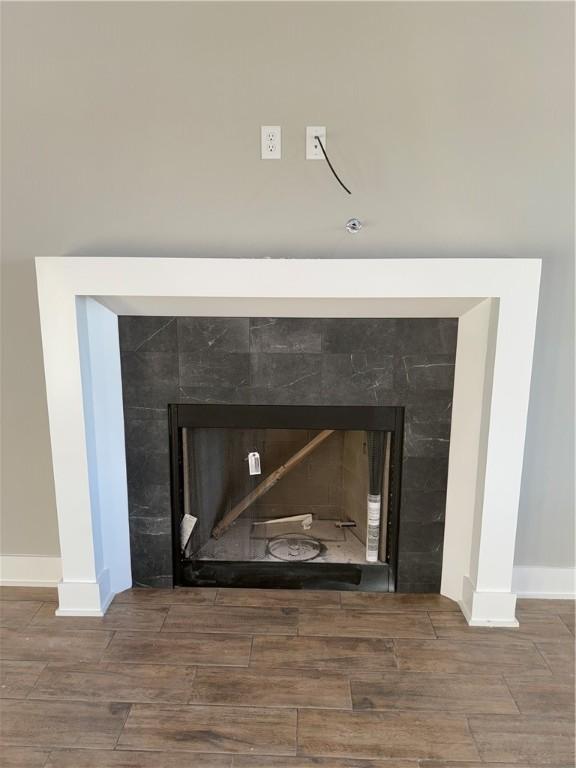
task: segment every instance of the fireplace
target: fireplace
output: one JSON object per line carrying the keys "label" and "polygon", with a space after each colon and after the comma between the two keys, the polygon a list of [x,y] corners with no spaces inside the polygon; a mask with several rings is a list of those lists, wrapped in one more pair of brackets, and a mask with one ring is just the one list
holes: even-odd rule
{"label": "fireplace", "polygon": [[[342,464],[352,465],[367,448],[366,433],[382,431],[389,437],[388,456],[394,442],[393,504],[400,514],[390,516],[397,548],[380,547],[378,567],[365,563],[328,563],[336,545],[328,545],[326,525],[319,543],[329,550],[308,566],[300,565],[286,581],[311,573],[302,584],[418,592],[438,592],[440,587],[454,373],[458,328],[456,318],[367,318],[179,317],[128,315],[118,318],[122,370],[132,573],[135,586],[251,583],[282,584],[281,570],[249,556],[246,543],[242,555],[226,557],[226,548],[239,549],[238,534],[249,525],[254,539],[267,532],[258,523],[268,518],[312,514],[316,520],[334,520],[329,534],[348,539],[351,548],[358,538],[353,531],[335,528],[349,517],[338,497],[338,484],[351,495],[346,504],[367,508],[366,498],[357,501],[367,473],[342,487]],[[336,431],[270,492],[242,513],[233,529],[222,540],[212,536],[208,524],[242,501],[259,482],[248,475],[248,453],[259,452],[263,460],[261,481],[312,440],[319,429]],[[180,568],[179,519],[184,512],[184,480],[194,493],[200,483],[209,483],[213,507],[193,516],[198,521],[186,562]],[[227,496],[221,488],[223,474],[235,486]],[[237,445],[223,466],[222,445]],[[170,445],[173,465],[180,466],[179,486],[170,470]],[[225,433],[199,432],[199,428],[229,430]],[[169,440],[168,405],[173,437]],[[294,481],[311,473],[303,485]],[[192,470],[181,471],[185,458]],[[187,429],[186,441],[177,430]],[[363,538],[361,520],[356,531]],[[322,569],[331,576],[320,579]],[[177,496],[176,511],[170,503]],[[199,501],[189,498],[191,508]],[[197,547],[201,534],[203,551]]]}
{"label": "fireplace", "polygon": [[218,586],[353,589],[395,591],[396,581],[404,409],[400,407],[287,406],[174,404],[169,406],[174,585],[179,586]]}
{"label": "fireplace", "polygon": [[[35,259],[63,579],[58,587],[60,615],[103,616],[114,595],[138,581],[134,566],[145,562],[146,547],[134,547],[134,530],[144,546],[154,536],[164,548],[171,540],[169,486],[165,487],[163,463],[153,457],[142,500],[168,497],[168,517],[153,518],[142,506],[142,526],[136,528],[127,486],[128,463],[138,461],[137,451],[126,457],[125,429],[139,430],[148,416],[153,423],[144,440],[166,431],[166,410],[149,404],[132,412],[134,423],[129,425],[123,412],[118,319],[125,315],[234,318],[240,316],[317,318],[458,318],[458,333],[451,428],[441,407],[437,431],[406,403],[398,579],[405,590],[415,586],[411,580],[433,573],[442,594],[458,601],[470,625],[516,626],[512,574],[541,267],[539,259],[505,258],[436,258],[248,259],[113,257],[59,257]],[[419,537],[422,490],[434,497],[424,507],[445,510],[445,521],[435,514],[431,526],[439,535]],[[318,396],[318,391],[299,382],[298,397]],[[200,385],[185,393],[207,403]],[[171,550],[167,551],[167,577],[171,582]],[[162,569],[157,550],[154,559],[155,568]],[[168,437],[154,444],[168,447]],[[227,402],[225,386],[218,398]],[[232,387],[231,396],[246,395]],[[419,369],[427,377],[433,367]],[[164,401],[178,402],[180,393]],[[417,461],[421,472],[411,472]]]}

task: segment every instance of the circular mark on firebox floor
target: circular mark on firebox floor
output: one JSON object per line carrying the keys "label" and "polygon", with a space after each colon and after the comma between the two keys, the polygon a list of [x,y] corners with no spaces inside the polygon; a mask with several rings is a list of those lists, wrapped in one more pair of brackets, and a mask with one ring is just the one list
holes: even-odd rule
{"label": "circular mark on firebox floor", "polygon": [[266,548],[266,553],[277,559],[287,562],[301,562],[313,560],[325,552],[327,547],[314,537],[295,533],[276,536],[268,540]]}

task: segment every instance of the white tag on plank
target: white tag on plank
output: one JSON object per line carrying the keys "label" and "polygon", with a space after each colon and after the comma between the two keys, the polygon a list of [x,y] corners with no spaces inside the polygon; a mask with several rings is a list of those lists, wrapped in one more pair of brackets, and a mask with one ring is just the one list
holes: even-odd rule
{"label": "white tag on plank", "polygon": [[260,475],[261,473],[260,457],[258,452],[252,452],[248,454],[249,474],[252,475]]}

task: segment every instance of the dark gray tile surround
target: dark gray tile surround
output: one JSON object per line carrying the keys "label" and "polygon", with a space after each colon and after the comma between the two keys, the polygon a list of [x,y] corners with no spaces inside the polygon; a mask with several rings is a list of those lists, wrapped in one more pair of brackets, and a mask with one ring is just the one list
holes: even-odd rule
{"label": "dark gray tile surround", "polygon": [[406,417],[400,537],[399,591],[439,591],[457,324],[456,319],[322,319],[119,317],[124,401],[132,563],[134,585],[171,586],[170,505],[168,444],[166,405],[170,402],[268,404],[367,405],[405,405]]}

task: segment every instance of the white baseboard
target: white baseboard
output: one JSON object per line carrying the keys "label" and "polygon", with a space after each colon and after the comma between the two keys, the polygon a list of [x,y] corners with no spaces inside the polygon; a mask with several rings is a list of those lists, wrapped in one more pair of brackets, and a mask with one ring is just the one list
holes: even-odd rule
{"label": "white baseboard", "polygon": [[52,587],[56,587],[62,578],[61,557],[54,557],[26,555],[0,555],[0,585],[9,586]]}
{"label": "white baseboard", "polygon": [[513,572],[512,590],[519,597],[547,599],[576,599],[576,568],[566,568],[527,566],[515,566]]}

